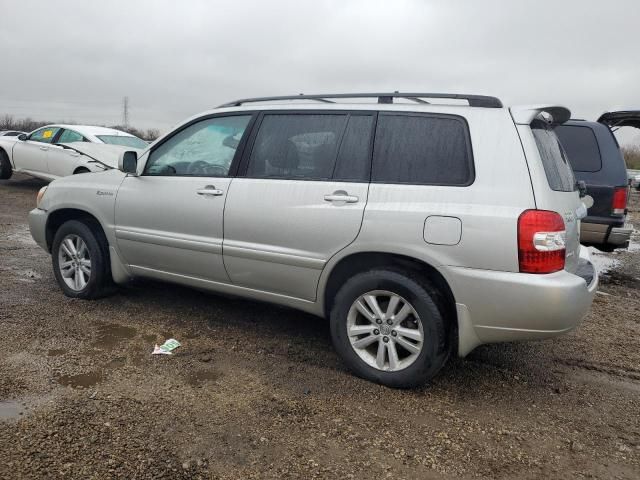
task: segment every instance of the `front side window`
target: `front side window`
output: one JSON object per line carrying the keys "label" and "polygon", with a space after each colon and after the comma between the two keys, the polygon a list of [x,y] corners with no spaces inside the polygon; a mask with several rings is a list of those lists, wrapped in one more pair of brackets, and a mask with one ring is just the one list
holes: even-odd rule
{"label": "front side window", "polygon": [[64,129],[57,142],[58,143],[66,143],[81,142],[85,141],[84,137],[80,134],[72,130]]}
{"label": "front side window", "polygon": [[134,136],[122,135],[97,135],[97,137],[103,142],[107,144],[119,145],[129,147],[140,149],[144,149],[149,145],[145,141],[139,138]]}
{"label": "front side window", "polygon": [[145,175],[214,176],[227,176],[241,139],[251,118],[251,114],[234,116],[211,118],[197,122],[185,128],[154,149],[151,153],[145,169]]}
{"label": "front side window", "polygon": [[59,127],[46,127],[35,131],[29,136],[29,140],[38,142],[47,143],[51,143],[53,139],[56,135],[59,130]]}
{"label": "front side window", "polygon": [[532,122],[531,127],[535,140],[543,165],[549,186],[553,191],[570,192],[575,189],[575,180],[574,175],[563,148],[554,131],[546,122],[537,119]]}
{"label": "front side window", "polygon": [[338,152],[348,119],[348,114],[266,114],[263,118],[253,146],[246,175],[255,178],[281,178],[307,180],[327,180],[333,177]]}
{"label": "front side window", "polygon": [[378,119],[374,150],[372,181],[380,183],[396,183],[438,185],[465,186],[473,182],[473,167],[468,128],[465,122],[458,117],[438,116],[381,114]]}

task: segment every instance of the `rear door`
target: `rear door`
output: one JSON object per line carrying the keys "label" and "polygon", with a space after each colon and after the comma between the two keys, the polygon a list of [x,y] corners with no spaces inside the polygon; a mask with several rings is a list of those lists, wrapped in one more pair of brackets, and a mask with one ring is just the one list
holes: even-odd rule
{"label": "rear door", "polygon": [[[51,174],[60,177],[72,175],[77,165],[79,157],[81,156],[78,152],[55,145],[51,145],[48,151],[47,160],[48,169]],[[62,129],[55,143],[70,143],[86,141],[82,135],[70,129]]]}
{"label": "rear door", "polygon": [[244,160],[243,173],[231,183],[225,210],[224,263],[233,284],[308,300],[315,300],[319,276],[325,264],[332,256],[352,242],[358,236],[367,199],[374,114],[365,112],[292,111],[288,112],[265,112],[259,119]]}

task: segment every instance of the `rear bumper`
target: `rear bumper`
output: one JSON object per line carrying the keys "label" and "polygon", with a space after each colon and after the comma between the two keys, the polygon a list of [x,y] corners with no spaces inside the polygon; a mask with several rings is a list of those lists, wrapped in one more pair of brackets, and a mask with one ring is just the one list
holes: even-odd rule
{"label": "rear bumper", "polygon": [[565,271],[542,275],[469,269],[460,267],[445,267],[442,272],[451,287],[456,300],[459,329],[458,354],[463,357],[480,344],[507,341],[541,339],[555,336],[569,331],[576,327],[589,310],[598,285],[598,276],[585,247],[581,247],[579,267],[575,274]]}
{"label": "rear bumper", "polygon": [[615,248],[627,248],[633,231],[633,225],[624,223],[624,220],[617,220],[609,224],[603,223],[593,223],[586,220],[581,221],[581,228],[580,239],[583,244],[596,246],[609,246]]}
{"label": "rear bumper", "polygon": [[45,250],[49,251],[46,239],[46,232],[47,212],[37,208],[29,212],[28,217],[28,221],[31,234],[36,243]]}

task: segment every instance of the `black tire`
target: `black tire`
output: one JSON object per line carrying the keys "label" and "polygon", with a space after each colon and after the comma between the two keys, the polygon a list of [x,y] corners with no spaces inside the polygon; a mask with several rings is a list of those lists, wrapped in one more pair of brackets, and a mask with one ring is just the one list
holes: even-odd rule
{"label": "black tire", "polygon": [[[362,378],[394,388],[408,388],[422,385],[434,377],[447,361],[450,350],[448,343],[444,315],[445,310],[438,306],[439,292],[424,279],[415,277],[403,272],[385,269],[377,269],[358,274],[347,281],[338,292],[330,316],[331,335],[335,349],[351,370]],[[347,321],[348,313],[352,305],[361,295],[373,290],[386,290],[401,296],[411,304],[420,318],[424,334],[423,346],[415,361],[404,369],[393,371],[384,371],[369,365],[356,354],[347,334]]]}
{"label": "black tire", "polygon": [[[99,224],[91,220],[69,220],[59,227],[54,237],[51,251],[54,274],[58,283],[66,296],[73,298],[90,299],[100,298],[113,292],[113,283],[111,274],[107,240]],[[59,252],[63,241],[67,235],[75,235],[81,238],[87,246],[91,263],[91,272],[85,287],[80,290],[73,290],[65,281],[59,267]]]}
{"label": "black tire", "polygon": [[11,164],[7,155],[3,150],[0,150],[0,179],[5,180],[11,178],[13,172]]}
{"label": "black tire", "polygon": [[81,167],[77,169],[73,172],[74,176],[76,174],[90,173],[90,170],[86,168],[82,167]]}

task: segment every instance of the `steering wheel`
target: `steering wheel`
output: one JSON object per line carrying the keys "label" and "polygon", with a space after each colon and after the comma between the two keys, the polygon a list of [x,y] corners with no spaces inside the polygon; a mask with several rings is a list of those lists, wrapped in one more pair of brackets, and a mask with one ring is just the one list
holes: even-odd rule
{"label": "steering wheel", "polygon": [[202,160],[198,160],[190,164],[187,170],[187,175],[202,175],[223,176],[227,176],[227,170],[225,167],[218,165],[213,165],[207,162]]}

